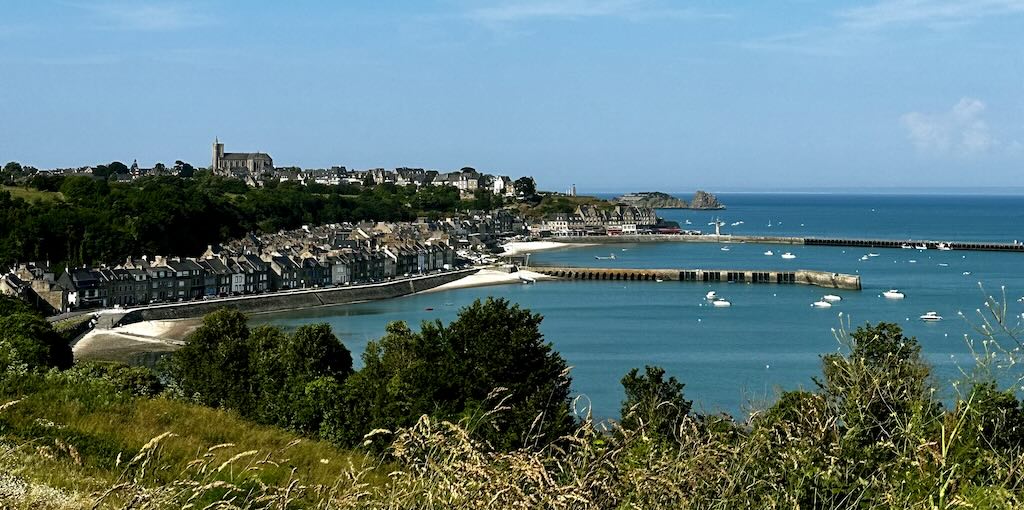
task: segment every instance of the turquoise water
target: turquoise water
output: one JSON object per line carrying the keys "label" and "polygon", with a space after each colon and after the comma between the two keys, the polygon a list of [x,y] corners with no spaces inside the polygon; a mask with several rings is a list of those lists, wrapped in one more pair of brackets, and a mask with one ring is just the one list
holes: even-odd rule
{"label": "turquoise water", "polygon": [[[947,382],[974,363],[963,337],[973,332],[957,311],[973,316],[986,297],[979,285],[999,299],[1004,285],[1015,316],[1024,313],[1024,304],[1015,301],[1024,295],[1024,254],[1014,253],[959,252],[873,249],[880,256],[859,260],[868,250],[828,247],[733,244],[725,252],[716,244],[667,243],[584,247],[533,254],[532,263],[634,268],[811,269],[861,274],[863,291],[832,291],[800,285],[775,285],[569,281],[463,289],[362,304],[258,316],[253,321],[290,327],[326,320],[357,358],[369,340],[378,338],[389,321],[453,320],[460,307],[490,295],[501,296],[544,315],[542,331],[573,367],[573,389],[589,399],[597,416],[617,416],[622,394],[619,380],[630,368],[658,364],[686,384],[685,393],[701,411],[737,413],[774,395],[780,389],[813,388],[812,377],[820,373],[820,355],[839,348],[831,330],[840,326],[840,314],[855,325],[870,321],[896,321],[920,341],[939,378]],[[812,235],[841,237],[916,238],[1010,242],[1024,239],[1024,197],[852,195],[721,194],[728,211],[660,211],[661,216],[704,229],[713,218],[744,223],[723,231],[741,234]],[[827,291],[844,297],[832,309],[815,309],[809,305]],[[703,296],[710,289],[733,301],[730,308],[710,308]],[[879,295],[888,288],[899,288],[907,294],[902,301],[886,300]],[[931,309],[946,317],[940,323],[925,323],[916,318]],[[798,257],[787,261],[778,255],[789,250]],[[614,251],[616,260],[595,260]]]}

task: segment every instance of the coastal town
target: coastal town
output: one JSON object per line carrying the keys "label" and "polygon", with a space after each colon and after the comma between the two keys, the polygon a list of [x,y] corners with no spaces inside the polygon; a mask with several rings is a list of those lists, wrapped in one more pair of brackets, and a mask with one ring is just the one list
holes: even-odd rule
{"label": "coastal town", "polygon": [[[308,185],[371,187],[383,185],[454,188],[464,200],[482,194],[500,198],[502,206],[487,210],[467,210],[440,218],[419,217],[414,221],[367,221],[309,225],[273,233],[251,232],[243,237],[209,245],[204,253],[128,256],[96,266],[59,267],[47,261],[17,261],[0,276],[0,293],[22,297],[50,315],[86,310],[131,307],[252,295],[300,289],[325,288],[391,281],[474,266],[483,267],[501,262],[508,242],[588,236],[680,235],[701,233],[659,218],[653,208],[642,203],[650,193],[633,194],[612,201],[592,200],[569,201],[568,210],[536,214],[529,206],[546,200],[576,200],[575,186],[566,193],[538,192],[532,178],[487,174],[468,167],[451,172],[412,168],[349,170],[344,167],[306,170],[275,167],[269,153],[225,153],[223,142],[214,141],[209,171],[223,178],[236,179],[253,188],[286,182]],[[113,164],[71,169],[38,170],[18,167],[22,183],[38,176],[87,176],[94,180],[131,181],[166,175],[190,178],[197,169],[179,160],[171,168],[159,163],[150,168]],[[722,207],[713,196],[699,191],[695,198],[710,209]],[[6,178],[16,177],[8,164]]]}

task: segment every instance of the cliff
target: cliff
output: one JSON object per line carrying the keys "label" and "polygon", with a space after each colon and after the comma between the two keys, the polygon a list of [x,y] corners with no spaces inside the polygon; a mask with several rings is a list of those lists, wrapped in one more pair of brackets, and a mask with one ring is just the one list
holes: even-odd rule
{"label": "cliff", "polygon": [[725,207],[722,203],[718,201],[717,197],[710,193],[704,191],[698,190],[695,194],[693,199],[690,204],[689,209],[703,209],[708,210],[725,209]]}
{"label": "cliff", "polygon": [[662,192],[649,192],[629,193],[611,200],[616,203],[622,203],[638,207],[646,207],[660,209],[701,209],[712,210],[726,208],[713,194],[698,190],[689,204],[683,200]]}
{"label": "cliff", "polygon": [[632,206],[654,208],[684,209],[689,207],[686,202],[678,198],[662,192],[642,192],[638,193],[631,193],[612,199],[613,202],[624,203]]}

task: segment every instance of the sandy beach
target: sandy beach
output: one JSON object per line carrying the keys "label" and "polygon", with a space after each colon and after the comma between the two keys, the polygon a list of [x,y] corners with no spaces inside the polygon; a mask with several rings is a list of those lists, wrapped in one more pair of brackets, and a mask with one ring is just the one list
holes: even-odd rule
{"label": "sandy beach", "polygon": [[593,244],[575,243],[568,243],[553,241],[526,241],[524,242],[513,242],[503,245],[504,252],[503,255],[518,255],[526,253],[556,249],[589,246]]}
{"label": "sandy beach", "polygon": [[527,270],[521,270],[517,272],[509,273],[501,270],[493,269],[483,269],[478,272],[460,279],[422,292],[426,293],[463,288],[507,284],[521,284],[524,278],[536,281],[556,279],[557,278]]}
{"label": "sandy beach", "polygon": [[179,320],[145,321],[110,329],[92,329],[71,346],[76,360],[94,360],[135,361],[138,356],[150,353],[160,353],[173,351],[182,345],[188,334],[201,324],[201,319],[183,319]]}

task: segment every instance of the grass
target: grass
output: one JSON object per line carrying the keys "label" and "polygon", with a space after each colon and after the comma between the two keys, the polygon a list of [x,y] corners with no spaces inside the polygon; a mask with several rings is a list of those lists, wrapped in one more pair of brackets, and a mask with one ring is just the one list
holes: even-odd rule
{"label": "grass", "polygon": [[[88,381],[54,381],[51,374],[45,382],[31,381],[17,392],[7,391],[0,403],[16,402],[0,412],[0,474],[0,499],[0,508],[16,507],[34,508],[48,500],[62,502],[48,508],[86,508],[102,493],[127,481],[134,482],[106,498],[102,507],[121,507],[129,497],[198,478],[237,484],[243,475],[246,484],[286,487],[295,479],[301,479],[305,487],[330,487],[356,466],[371,480],[376,476],[363,467],[368,459],[361,454],[337,448],[328,443],[302,438],[278,428],[254,425],[231,413],[169,399],[114,396],[105,388],[91,389]],[[148,466],[134,466],[129,462],[156,437],[163,437]],[[216,467],[244,452],[250,452],[233,461],[231,468],[215,471]],[[196,500],[220,497],[215,493],[205,494]],[[205,473],[196,473],[197,466],[205,466]]]}
{"label": "grass", "polygon": [[34,189],[27,189],[22,187],[8,186],[0,186],[0,190],[10,192],[13,198],[21,198],[29,202],[36,201],[51,202],[64,200],[63,195],[59,192],[42,191]]}

